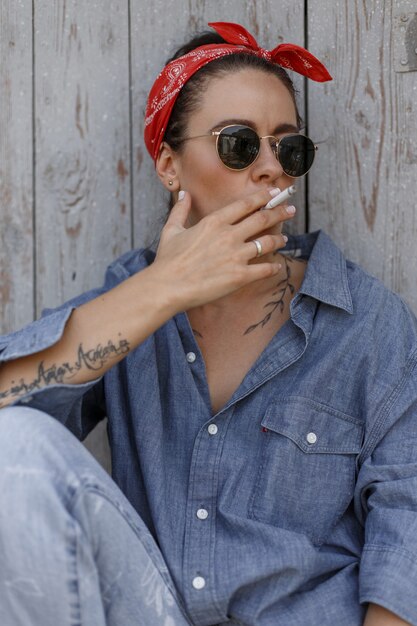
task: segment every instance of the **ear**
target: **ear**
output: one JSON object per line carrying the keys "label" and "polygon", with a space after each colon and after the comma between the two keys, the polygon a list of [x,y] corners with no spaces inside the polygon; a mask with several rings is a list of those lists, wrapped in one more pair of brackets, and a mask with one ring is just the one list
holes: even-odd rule
{"label": "ear", "polygon": [[179,171],[177,155],[166,142],[162,142],[160,148],[155,164],[157,174],[165,188],[171,192],[178,191],[180,188]]}

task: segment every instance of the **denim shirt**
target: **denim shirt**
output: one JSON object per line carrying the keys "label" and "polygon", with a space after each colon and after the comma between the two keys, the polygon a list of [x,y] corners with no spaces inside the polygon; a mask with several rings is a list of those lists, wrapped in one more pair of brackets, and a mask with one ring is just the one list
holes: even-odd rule
{"label": "denim shirt", "polygon": [[[107,414],[114,479],[153,533],[195,626],[229,623],[259,626],[361,626],[368,601],[380,604],[417,626],[417,319],[401,298],[348,259],[322,230],[290,237],[284,252],[308,261],[303,284],[291,301],[290,317],[269,343],[223,409],[212,415],[204,362],[185,313],[176,315],[97,381],[79,385],[57,385],[33,392],[16,403],[30,405],[54,415],[81,439]],[[82,295],[16,333],[0,338],[2,361],[41,350],[57,341],[73,308],[106,291],[151,263],[155,255],[146,249],[126,254],[109,267],[103,287]]]}

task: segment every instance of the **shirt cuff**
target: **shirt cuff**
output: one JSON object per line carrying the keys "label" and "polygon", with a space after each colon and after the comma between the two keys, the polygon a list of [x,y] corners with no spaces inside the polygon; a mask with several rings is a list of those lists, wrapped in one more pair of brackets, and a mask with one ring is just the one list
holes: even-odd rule
{"label": "shirt cuff", "polygon": [[91,381],[75,385],[61,384],[45,387],[17,399],[11,406],[23,406],[33,408],[48,414],[55,418],[64,425],[80,440],[84,439],[105,415],[98,415],[94,405],[96,401],[94,388],[103,377]]}
{"label": "shirt cuff", "polygon": [[21,330],[9,334],[0,338],[0,363],[4,362],[39,352],[57,343],[63,334],[65,326],[75,306],[68,306],[33,322]]}
{"label": "shirt cuff", "polygon": [[414,626],[417,626],[417,596],[416,592],[417,578],[417,560],[413,554],[401,548],[379,545],[366,545],[363,551],[361,561],[359,579],[359,595],[360,603],[374,603],[382,606]]}

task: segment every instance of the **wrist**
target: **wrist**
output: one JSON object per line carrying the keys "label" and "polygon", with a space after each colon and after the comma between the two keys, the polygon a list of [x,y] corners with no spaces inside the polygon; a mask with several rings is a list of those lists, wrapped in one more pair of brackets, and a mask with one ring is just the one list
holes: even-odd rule
{"label": "wrist", "polygon": [[181,292],[175,279],[170,272],[166,271],[166,267],[161,267],[155,262],[140,273],[146,281],[147,287],[147,291],[151,300],[151,306],[157,310],[164,318],[168,319],[180,312],[186,309],[185,299],[181,297]]}

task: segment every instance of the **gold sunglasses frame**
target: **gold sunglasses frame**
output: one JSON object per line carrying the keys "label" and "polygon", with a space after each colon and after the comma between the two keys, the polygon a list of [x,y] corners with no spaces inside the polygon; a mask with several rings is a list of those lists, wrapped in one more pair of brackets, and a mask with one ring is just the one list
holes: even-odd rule
{"label": "gold sunglasses frame", "polygon": [[[314,157],[312,163],[306,172],[298,176],[292,176],[288,174],[285,171],[282,164],[279,159],[278,153],[279,149],[279,145],[282,140],[290,136],[303,137],[312,142],[316,153],[318,149],[318,145],[313,143],[310,137],[299,133],[290,133],[284,136],[279,139],[273,135],[259,136],[254,129],[248,126],[240,124],[230,124],[217,131],[212,131],[206,134],[192,137],[187,137],[182,141],[205,137],[216,136],[216,152],[219,159],[226,168],[233,171],[243,171],[249,168],[257,159],[260,153],[260,141],[263,139],[273,139],[275,143],[275,147],[269,142],[270,147],[276,159],[283,169],[284,173],[291,178],[299,178],[307,174],[310,170],[314,162],[315,156]],[[253,161],[243,168],[234,168],[226,165],[220,156],[218,147],[219,135],[229,128],[233,128],[235,127],[247,128],[255,133],[259,140],[259,149]]]}

